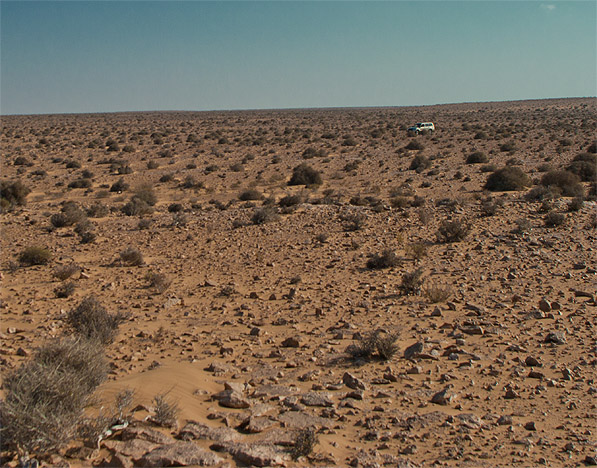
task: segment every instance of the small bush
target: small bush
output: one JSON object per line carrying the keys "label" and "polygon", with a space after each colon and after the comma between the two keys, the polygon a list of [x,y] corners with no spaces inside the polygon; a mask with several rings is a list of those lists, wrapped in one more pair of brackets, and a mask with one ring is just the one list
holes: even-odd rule
{"label": "small bush", "polygon": [[345,215],[341,217],[345,230],[350,232],[353,231],[358,231],[365,227],[367,221],[367,217],[364,213],[359,212],[353,213]]}
{"label": "small bush", "polygon": [[279,215],[275,209],[271,207],[267,207],[263,208],[256,209],[251,218],[252,223],[256,225],[260,225],[275,221],[279,219]]}
{"label": "small bush", "polygon": [[424,170],[429,168],[432,164],[431,160],[427,157],[423,155],[416,155],[411,162],[409,169],[414,170],[418,173],[420,173]]}
{"label": "small bush", "polygon": [[488,158],[486,154],[482,152],[474,152],[468,156],[466,160],[466,164],[476,164],[487,163],[489,159]]}
{"label": "small bush", "polygon": [[389,249],[384,249],[380,254],[376,254],[371,257],[367,262],[366,266],[370,269],[380,269],[391,268],[399,265],[400,261],[398,257],[393,250]]}
{"label": "small bush", "polygon": [[171,280],[166,274],[162,273],[149,272],[145,277],[148,282],[148,287],[154,289],[161,294],[165,292],[171,284]]}
{"label": "small bush", "polygon": [[73,181],[68,184],[68,188],[72,188],[76,189],[81,188],[90,188],[92,185],[92,181],[88,178],[81,178]]}
{"label": "small bush", "polygon": [[81,271],[81,267],[74,263],[64,265],[60,265],[55,268],[53,272],[53,276],[61,281],[64,281],[74,275]]}
{"label": "small bush", "polygon": [[11,182],[9,181],[0,181],[0,200],[2,209],[6,209],[11,208],[16,205],[19,206],[24,206],[26,203],[26,197],[32,191],[20,181]]}
{"label": "small bush", "polygon": [[92,296],[88,296],[75,308],[68,312],[65,320],[67,327],[77,335],[85,339],[98,342],[104,345],[110,344],[115,339],[120,323],[125,320],[126,315],[121,313],[113,314],[109,314],[107,311],[96,298]]}
{"label": "small bush", "polygon": [[131,266],[138,266],[144,264],[144,259],[142,253],[136,248],[129,246],[120,252],[119,256],[122,263]]}
{"label": "small bush", "polygon": [[122,206],[121,210],[125,215],[130,216],[141,216],[149,214],[153,212],[153,208],[149,205],[143,200],[135,196],[133,196],[126,204]]}
{"label": "small bush", "polygon": [[121,178],[113,184],[110,188],[110,192],[121,192],[125,191],[129,189],[129,184],[126,183],[123,178]]}
{"label": "small bush", "polygon": [[522,190],[531,184],[530,178],[518,167],[507,166],[496,171],[489,175],[484,188],[490,191],[517,191]]}
{"label": "small bush", "polygon": [[454,221],[444,220],[440,225],[436,234],[437,239],[439,243],[452,243],[461,241],[465,239],[470,231],[470,225],[462,220]]}
{"label": "small bush", "polygon": [[87,208],[86,212],[87,216],[94,218],[101,218],[106,216],[109,214],[109,210],[107,206],[104,204],[100,202],[95,202],[88,208]]}
{"label": "small bush", "polygon": [[428,285],[423,291],[424,296],[428,299],[429,302],[433,304],[447,301],[452,295],[453,293],[452,289],[448,286],[443,287],[438,285]]}
{"label": "small bush", "polygon": [[545,217],[544,218],[544,223],[546,227],[555,227],[563,225],[565,223],[566,219],[565,215],[558,213],[552,211],[552,212],[547,213]]}
{"label": "small bush", "polygon": [[581,210],[584,204],[584,200],[583,197],[576,197],[572,199],[568,205],[568,211],[573,212],[575,212]]}
{"label": "small bush", "polygon": [[416,243],[412,243],[408,245],[406,249],[409,254],[413,257],[413,259],[418,261],[427,256],[428,254],[428,248],[427,244],[420,242]]}
{"label": "small bush", "polygon": [[347,352],[354,358],[361,358],[370,359],[375,356],[383,360],[390,360],[398,350],[398,347],[395,343],[399,335],[388,333],[379,329],[366,335],[359,344],[349,346]]}
{"label": "small bush", "polygon": [[417,150],[419,151],[424,149],[424,146],[420,141],[416,140],[412,140],[407,144],[405,148],[408,150]]}
{"label": "small bush", "polygon": [[71,281],[72,282],[66,282],[61,284],[54,289],[54,292],[57,298],[67,298],[74,294],[76,288],[76,284],[75,283]]}
{"label": "small bush", "polygon": [[541,185],[548,187],[557,187],[561,192],[563,196],[571,197],[582,196],[583,192],[583,188],[580,183],[580,179],[577,175],[567,171],[550,171],[541,177]]}
{"label": "small bush", "polygon": [[419,295],[421,291],[422,286],[424,282],[423,276],[423,270],[420,268],[412,272],[408,272],[403,275],[401,284],[400,284],[399,288],[402,294],[407,295]]}
{"label": "small bush", "polygon": [[180,411],[177,403],[168,401],[165,394],[155,395],[153,400],[154,408],[154,413],[151,418],[154,423],[160,426],[171,428],[177,426],[177,417]]}
{"label": "small bush", "polygon": [[286,207],[284,208],[295,206],[301,204],[304,200],[304,196],[300,194],[295,194],[297,195],[288,195],[284,197],[279,200],[278,205],[281,207]]}
{"label": "small bush", "polygon": [[295,437],[293,447],[291,452],[291,456],[294,461],[297,461],[299,458],[308,456],[312,453],[315,446],[318,442],[318,438],[314,430],[309,428],[307,428],[299,431]]}
{"label": "small bush", "polygon": [[134,198],[139,199],[145,202],[149,206],[154,206],[157,202],[157,197],[154,190],[152,185],[148,183],[142,184],[135,189],[134,194]]}
{"label": "small bush", "polygon": [[240,201],[261,200],[264,198],[264,197],[262,193],[255,189],[247,189],[240,193],[238,197]]}
{"label": "small bush", "polygon": [[50,262],[52,258],[52,253],[46,248],[41,247],[37,246],[31,246],[26,248],[19,254],[18,259],[21,264],[29,266],[38,265],[44,265]]}
{"label": "small bush", "polygon": [[509,141],[499,146],[500,151],[505,152],[512,152],[516,151],[517,148],[515,143],[513,141]]}
{"label": "small bush", "polygon": [[293,169],[293,173],[288,185],[305,185],[307,186],[320,185],[323,183],[321,175],[319,172],[307,164],[303,163]]}
{"label": "small bush", "polygon": [[305,159],[310,159],[316,157],[325,157],[327,152],[323,149],[317,149],[312,147],[308,147],[303,151],[302,156]]}
{"label": "small bush", "polygon": [[20,455],[23,462],[33,455],[41,456],[45,454],[57,452],[77,434],[85,406],[89,403],[91,394],[96,387],[106,379],[107,369],[102,347],[88,341],[68,338],[61,340],[53,340],[38,349],[30,361],[4,376],[3,382],[4,398],[0,406],[0,423],[2,438],[2,447]]}

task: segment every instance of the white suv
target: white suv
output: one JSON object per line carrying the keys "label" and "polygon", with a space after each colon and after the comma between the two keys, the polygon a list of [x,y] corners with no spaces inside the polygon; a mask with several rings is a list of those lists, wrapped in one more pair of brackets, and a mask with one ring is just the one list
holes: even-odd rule
{"label": "white suv", "polygon": [[407,131],[413,133],[418,134],[423,131],[433,132],[435,129],[434,123],[430,122],[424,122],[420,123],[417,123],[413,126],[408,128]]}

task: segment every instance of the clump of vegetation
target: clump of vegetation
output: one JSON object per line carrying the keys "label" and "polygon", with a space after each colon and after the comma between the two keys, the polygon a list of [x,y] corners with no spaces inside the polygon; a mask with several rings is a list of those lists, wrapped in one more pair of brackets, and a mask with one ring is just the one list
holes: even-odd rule
{"label": "clump of vegetation", "polygon": [[151,421],[160,426],[171,428],[177,426],[177,417],[180,411],[178,404],[167,399],[165,394],[155,395],[153,402],[153,413]]}
{"label": "clump of vegetation", "polygon": [[290,180],[287,184],[291,186],[296,185],[304,185],[308,186],[321,185],[323,182],[320,172],[308,165],[303,163],[293,169],[293,172]]}
{"label": "clump of vegetation", "polygon": [[107,206],[100,202],[96,202],[87,208],[86,212],[87,216],[94,218],[101,218],[106,216],[109,214],[109,210]]}
{"label": "clump of vegetation", "polygon": [[575,212],[581,210],[584,204],[584,198],[579,196],[572,199],[568,205],[568,211],[573,212]]}
{"label": "clump of vegetation", "polygon": [[138,266],[144,264],[144,259],[142,253],[136,247],[129,246],[120,252],[119,256],[122,263],[131,266]]}
{"label": "clump of vegetation", "polygon": [[466,164],[478,164],[487,163],[489,160],[487,156],[484,152],[477,151],[472,153],[466,158]]}
{"label": "clump of vegetation", "polygon": [[51,341],[37,350],[30,361],[4,376],[3,382],[4,398],[0,406],[0,423],[3,448],[18,454],[22,464],[27,463],[32,455],[40,456],[56,452],[77,435],[84,408],[88,405],[92,393],[97,386],[106,379],[107,369],[102,347],[90,341],[72,338]]}
{"label": "clump of vegetation", "polygon": [[248,189],[241,192],[238,197],[240,201],[246,201],[261,200],[264,198],[263,194],[259,191],[255,189]]}
{"label": "clump of vegetation", "polygon": [[31,192],[30,188],[18,180],[13,182],[4,180],[0,182],[0,207],[2,211],[10,209],[16,206],[24,206],[26,203],[26,197]]}
{"label": "clump of vegetation", "polygon": [[110,344],[115,339],[119,325],[128,317],[123,313],[110,314],[106,309],[94,296],[88,296],[81,301],[78,306],[68,312],[65,320],[66,326],[76,334],[82,338],[100,343],[104,345]]}
{"label": "clump of vegetation", "polygon": [[391,268],[399,265],[400,259],[393,250],[389,249],[384,249],[380,254],[376,254],[371,257],[367,262],[366,266],[370,269],[382,269]]}
{"label": "clump of vegetation", "polygon": [[153,209],[147,202],[140,198],[133,196],[126,204],[122,206],[121,210],[125,215],[130,216],[142,216],[153,213]]}
{"label": "clump of vegetation", "polygon": [[432,284],[424,288],[423,293],[430,303],[434,304],[444,302],[448,300],[452,296],[453,292],[449,286],[443,286]]}
{"label": "clump of vegetation", "polygon": [[499,208],[503,206],[503,201],[494,199],[491,197],[487,197],[481,201],[481,205],[480,209],[481,213],[481,216],[486,217],[494,216],[498,212]]}
{"label": "clump of vegetation", "polygon": [[431,160],[427,157],[419,154],[414,157],[409,167],[410,170],[415,170],[415,172],[420,173],[424,170],[429,168],[432,164]]}
{"label": "clump of vegetation", "polygon": [[271,207],[266,207],[262,208],[256,209],[251,218],[252,223],[256,225],[260,225],[275,221],[279,219],[279,216],[275,208]]}
{"label": "clump of vegetation", "polygon": [[50,262],[53,256],[51,251],[46,248],[38,246],[31,246],[26,248],[19,254],[18,259],[20,263],[27,266],[40,265],[44,265]]}
{"label": "clump of vegetation", "polygon": [[54,290],[54,292],[57,298],[67,298],[71,296],[74,292],[76,288],[76,284],[74,282],[70,281],[71,282],[65,282],[58,285]]}
{"label": "clump of vegetation", "polygon": [[507,166],[497,170],[489,175],[484,188],[490,191],[520,191],[531,185],[531,180],[519,167]]}
{"label": "clump of vegetation", "polygon": [[316,157],[324,157],[328,154],[326,152],[322,147],[321,149],[317,149],[312,147],[308,147],[303,151],[302,156],[305,159],[310,159]]}
{"label": "clump of vegetation", "polygon": [[543,220],[546,227],[556,227],[560,226],[564,224],[566,220],[566,218],[564,214],[558,213],[552,211],[548,213],[545,216]]}
{"label": "clump of vegetation", "polygon": [[278,201],[278,205],[285,208],[292,207],[300,204],[304,202],[305,197],[301,194],[296,194],[294,195],[287,195],[282,198]]}
{"label": "clump of vegetation", "polygon": [[400,284],[399,288],[402,294],[407,295],[419,295],[424,282],[423,274],[423,270],[420,268],[410,272],[408,272],[403,275],[401,284]]}
{"label": "clump of vegetation", "polygon": [[411,255],[414,260],[418,261],[427,256],[428,254],[428,247],[426,243],[420,242],[410,243],[406,248],[406,251]]}
{"label": "clump of vegetation", "polygon": [[458,220],[454,221],[444,220],[440,225],[436,233],[436,238],[439,243],[452,243],[461,241],[465,239],[470,231],[470,226],[465,220]]}
{"label": "clump of vegetation", "polygon": [[110,192],[121,192],[125,191],[129,189],[129,184],[125,182],[123,178],[122,177],[116,181],[110,188]]}
{"label": "clump of vegetation", "polygon": [[515,142],[511,141],[509,141],[504,143],[499,146],[500,151],[505,152],[512,152],[516,151],[517,148]]}
{"label": "clump of vegetation", "polygon": [[74,224],[86,219],[87,216],[85,212],[81,209],[77,203],[70,201],[63,204],[62,208],[60,213],[56,213],[50,217],[50,221],[51,225],[55,228],[59,228],[68,226],[72,226]]}
{"label": "clump of vegetation", "polygon": [[580,182],[580,177],[571,172],[565,171],[550,171],[541,177],[541,185],[550,188],[556,187],[563,196],[571,197],[582,196],[583,192],[583,188]]}
{"label": "clump of vegetation", "polygon": [[81,271],[81,267],[74,263],[64,265],[60,265],[55,268],[53,272],[53,276],[61,281],[64,281],[68,279]]}
{"label": "clump of vegetation", "polygon": [[164,292],[168,289],[172,282],[170,278],[166,275],[164,273],[148,272],[145,277],[146,281],[148,281],[148,287],[156,290],[160,294]]}
{"label": "clump of vegetation", "polygon": [[383,330],[378,329],[366,335],[359,344],[353,344],[348,347],[347,352],[354,358],[361,358],[370,359],[375,356],[384,361],[389,360],[395,355],[398,350],[398,347],[395,342],[398,338],[398,334],[389,333]]}
{"label": "clump of vegetation", "polygon": [[578,176],[583,182],[591,182],[597,180],[597,156],[595,153],[584,153],[578,154],[567,168],[568,171]]}
{"label": "clump of vegetation", "polygon": [[309,456],[313,451],[315,446],[318,442],[318,438],[314,430],[310,428],[299,430],[294,440],[294,444],[291,452],[291,456],[294,461],[296,461],[300,458]]}
{"label": "clump of vegetation", "polygon": [[412,140],[407,144],[405,148],[408,150],[415,150],[419,151],[424,149],[424,146],[420,141],[416,140]]}
{"label": "clump of vegetation", "polygon": [[148,183],[144,183],[146,184],[142,184],[135,189],[133,199],[138,199],[143,201],[149,206],[154,206],[157,202],[157,197],[154,190],[152,185]]}
{"label": "clump of vegetation", "polygon": [[364,213],[360,212],[353,213],[347,214],[341,217],[345,230],[350,232],[354,231],[358,231],[365,227],[367,221],[367,217]]}

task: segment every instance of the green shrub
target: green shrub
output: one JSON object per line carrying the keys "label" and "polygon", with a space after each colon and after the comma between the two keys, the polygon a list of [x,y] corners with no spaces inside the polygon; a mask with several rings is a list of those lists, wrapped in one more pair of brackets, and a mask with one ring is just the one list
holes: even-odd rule
{"label": "green shrub", "polygon": [[46,248],[41,247],[37,246],[31,246],[26,248],[19,254],[18,259],[21,264],[29,266],[36,265],[44,265],[50,262],[52,258],[52,253]]}
{"label": "green shrub", "polygon": [[517,191],[522,190],[531,184],[531,180],[519,167],[508,166],[495,171],[489,175],[484,188],[490,191]]}

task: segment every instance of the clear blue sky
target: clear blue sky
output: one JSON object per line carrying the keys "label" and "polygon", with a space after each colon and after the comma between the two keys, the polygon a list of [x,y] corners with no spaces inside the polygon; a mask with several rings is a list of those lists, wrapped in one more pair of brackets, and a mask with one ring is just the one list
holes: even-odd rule
{"label": "clear blue sky", "polygon": [[440,103],[587,96],[597,96],[596,3],[592,1],[468,1],[322,2],[120,2],[14,2],[1,0],[0,114],[11,114],[153,110],[177,110],[416,105]]}

